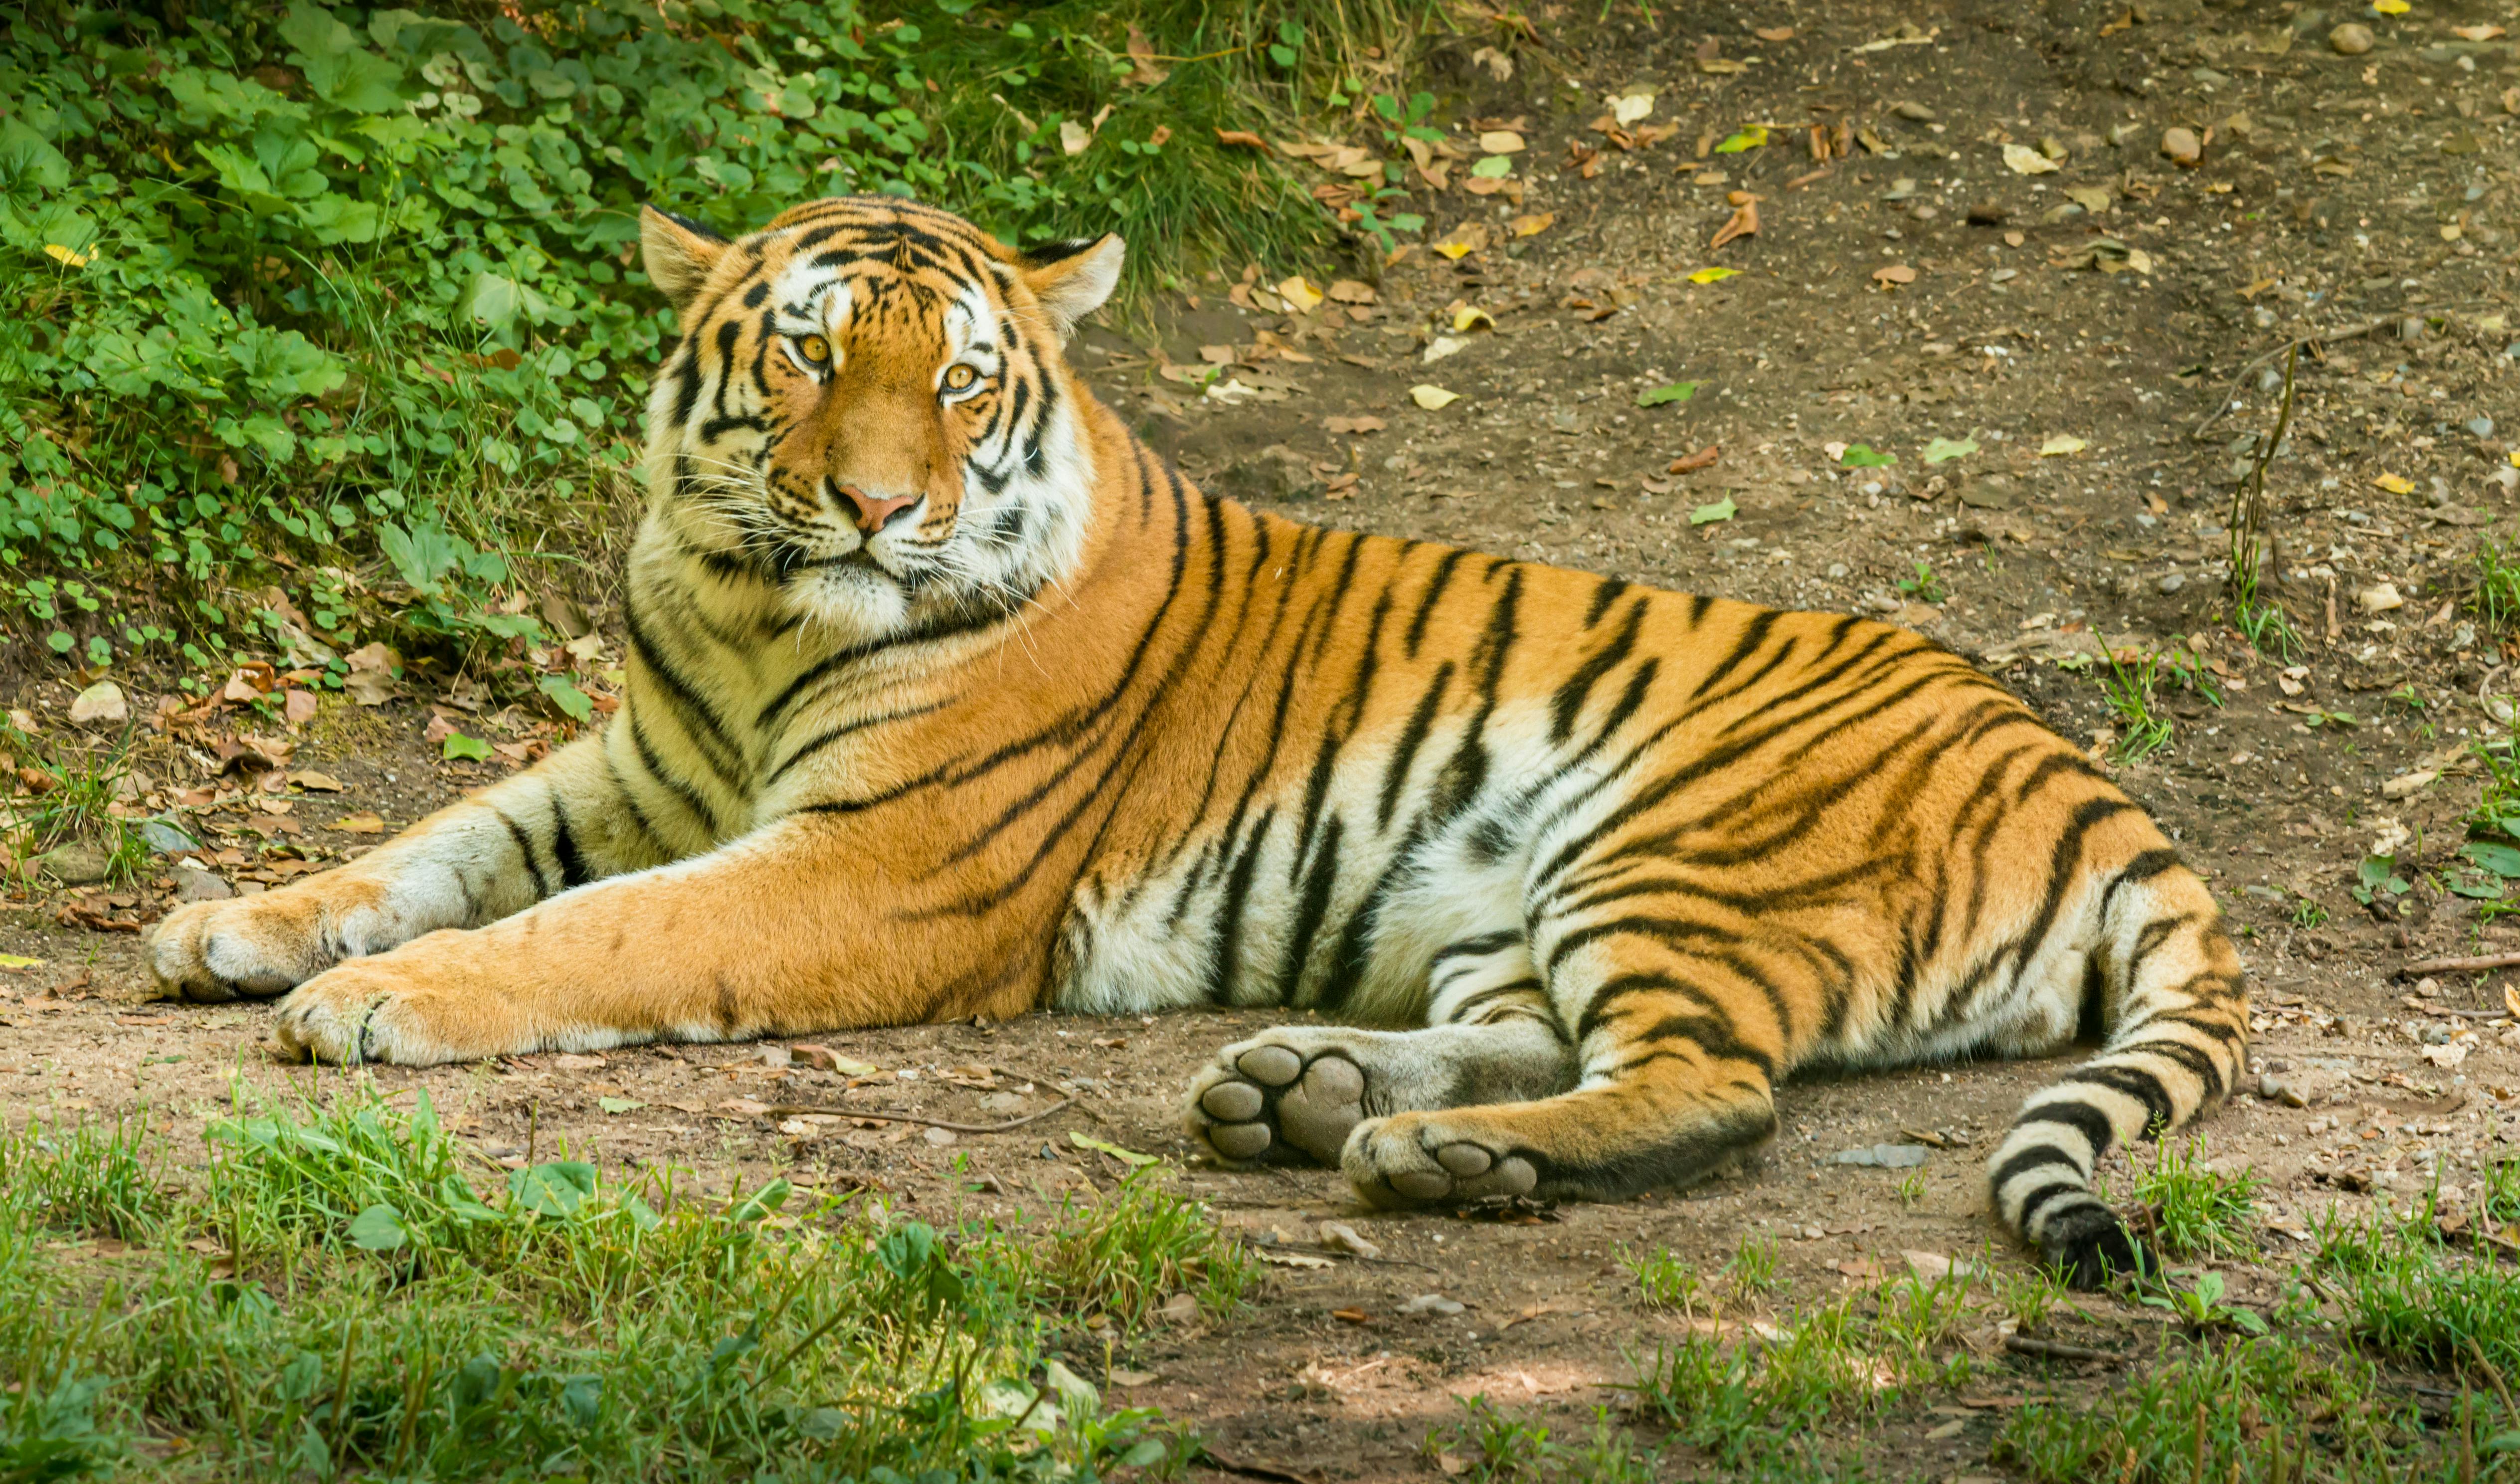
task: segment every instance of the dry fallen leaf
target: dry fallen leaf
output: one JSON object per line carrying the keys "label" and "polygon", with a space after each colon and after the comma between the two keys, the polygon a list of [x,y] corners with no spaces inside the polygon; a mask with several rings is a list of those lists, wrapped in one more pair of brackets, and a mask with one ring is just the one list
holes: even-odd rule
{"label": "dry fallen leaf", "polygon": [[1484,308],[1471,305],[1462,305],[1454,309],[1450,319],[1451,328],[1458,333],[1466,333],[1480,329],[1495,329],[1494,317]]}
{"label": "dry fallen leaf", "polygon": [[1376,302],[1376,292],[1372,286],[1356,280],[1343,279],[1334,281],[1327,290],[1328,297],[1337,302],[1358,305],[1369,305]]}
{"label": "dry fallen leaf", "polygon": [[1904,264],[1891,264],[1875,270],[1871,277],[1887,288],[1914,283],[1917,276],[1915,269]]}
{"label": "dry fallen leaf", "polygon": [[2371,481],[2376,487],[2393,494],[2403,495],[2410,493],[2413,488],[2411,481],[2405,477],[2394,473],[2384,473],[2377,476]]}
{"label": "dry fallen leaf", "polygon": [[1460,394],[1430,383],[1420,383],[1412,387],[1410,394],[1413,401],[1422,409],[1433,411],[1442,409],[1458,399]]}
{"label": "dry fallen leaf", "polygon": [[1476,222],[1465,222],[1432,244],[1434,250],[1448,258],[1457,260],[1470,252],[1480,250],[1489,245],[1489,234],[1484,224]]}
{"label": "dry fallen leaf", "polygon": [[338,780],[327,774],[314,771],[298,771],[288,776],[290,782],[304,789],[327,792],[338,792],[343,790],[344,785]]}
{"label": "dry fallen leaf", "polygon": [[1740,202],[1732,215],[1710,241],[1710,248],[1720,247],[1741,237],[1755,235],[1759,230],[1759,218],[1756,200]]}
{"label": "dry fallen leaf", "polygon": [[2002,147],[2002,157],[2007,166],[2017,173],[2028,175],[2053,172],[2059,168],[2058,164],[2036,149],[2017,144],[2007,144]]}
{"label": "dry fallen leaf", "polygon": [[1094,132],[1080,122],[1072,119],[1061,121],[1058,127],[1063,153],[1071,157],[1081,155],[1093,143]]}
{"label": "dry fallen leaf", "polygon": [[1265,151],[1268,147],[1266,140],[1258,134],[1247,130],[1231,130],[1220,128],[1215,130],[1220,146],[1238,147]]}
{"label": "dry fallen leaf", "polygon": [[2087,440],[2075,435],[2058,433],[2051,435],[2045,440],[2039,450],[2040,457],[2051,457],[2071,455],[2085,450],[2088,446]]}
{"label": "dry fallen leaf", "polygon": [[1509,226],[1516,239],[1530,237],[1548,229],[1554,222],[1554,212],[1519,215],[1511,219]]}
{"label": "dry fallen leaf", "polygon": [[1297,310],[1307,312],[1319,306],[1326,296],[1302,276],[1298,275],[1282,282],[1275,287],[1278,294]]}
{"label": "dry fallen leaf", "polygon": [[383,832],[384,825],[381,817],[373,811],[363,811],[342,816],[333,821],[328,828],[338,832],[373,834]]}
{"label": "dry fallen leaf", "polygon": [[1711,444],[1675,460],[1667,467],[1666,473],[1683,473],[1704,469],[1713,466],[1720,458],[1720,446]]}
{"label": "dry fallen leaf", "polygon": [[1348,416],[1333,415],[1325,419],[1324,426],[1326,430],[1334,434],[1367,434],[1382,430],[1388,426],[1384,420],[1368,415]]}
{"label": "dry fallen leaf", "polygon": [[1523,152],[1527,147],[1525,140],[1520,134],[1510,130],[1490,130],[1479,134],[1477,141],[1481,150],[1488,155],[1508,155]]}
{"label": "dry fallen leaf", "polygon": [[1605,100],[1614,122],[1622,128],[1637,122],[1652,113],[1655,98],[1650,92],[1637,90],[1610,96]]}

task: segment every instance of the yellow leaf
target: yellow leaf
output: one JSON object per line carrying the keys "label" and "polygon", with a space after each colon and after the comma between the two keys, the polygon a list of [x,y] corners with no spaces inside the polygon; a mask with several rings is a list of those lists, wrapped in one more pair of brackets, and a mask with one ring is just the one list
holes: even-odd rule
{"label": "yellow leaf", "polygon": [[1425,410],[1440,410],[1458,399],[1460,394],[1430,383],[1419,383],[1412,388],[1410,394],[1415,404]]}
{"label": "yellow leaf", "polygon": [[76,268],[86,266],[94,257],[93,252],[82,252],[63,245],[49,243],[43,249],[46,255],[69,267]]}
{"label": "yellow leaf", "polygon": [[2088,441],[2074,434],[2052,434],[2045,440],[2039,451],[2041,457],[2066,456],[2081,452],[2088,447]]}
{"label": "yellow leaf", "polygon": [[1302,276],[1298,275],[1282,282],[1275,287],[1279,295],[1299,310],[1308,312],[1323,303],[1324,294],[1316,289]]}
{"label": "yellow leaf", "polygon": [[1470,252],[1485,249],[1490,241],[1486,225],[1476,222],[1469,222],[1458,226],[1444,238],[1432,244],[1435,250],[1449,258],[1457,260]]}
{"label": "yellow leaf", "polygon": [[2406,15],[2411,8],[2408,0],[2372,0],[2371,9],[2376,13],[2384,15]]}
{"label": "yellow leaf", "polygon": [[2019,144],[2007,144],[2002,147],[2002,157],[2007,166],[2015,172],[2027,175],[2053,172],[2059,168],[2057,163],[2037,150]]}
{"label": "yellow leaf", "polygon": [[1606,101],[1615,123],[1623,127],[1634,123],[1652,113],[1655,99],[1651,92],[1634,91],[1629,93],[1609,96]]}
{"label": "yellow leaf", "polygon": [[44,961],[39,959],[11,954],[0,953],[0,969],[18,970],[39,967]]}
{"label": "yellow leaf", "polygon": [[2508,461],[2514,468],[2520,468],[2520,448],[2515,448],[2508,456]]}
{"label": "yellow leaf", "polygon": [[1554,212],[1522,215],[1514,217],[1509,224],[1514,236],[1518,238],[1532,237],[1553,225]]}
{"label": "yellow leaf", "polygon": [[2374,478],[2372,482],[2375,486],[2390,493],[2402,495],[2410,493],[2413,488],[2411,481],[2405,477],[2394,473],[2384,473]]}
{"label": "yellow leaf", "polygon": [[1476,306],[1463,306],[1455,311],[1451,320],[1452,329],[1459,333],[1480,328],[1494,329],[1495,322],[1489,312]]}
{"label": "yellow leaf", "polygon": [[1740,270],[1720,266],[1709,266],[1695,271],[1688,275],[1688,282],[1697,285],[1713,284],[1737,275]]}

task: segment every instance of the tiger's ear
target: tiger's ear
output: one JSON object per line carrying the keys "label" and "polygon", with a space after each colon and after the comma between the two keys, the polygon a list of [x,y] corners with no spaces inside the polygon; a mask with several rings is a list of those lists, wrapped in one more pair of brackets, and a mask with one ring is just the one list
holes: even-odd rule
{"label": "tiger's ear", "polygon": [[1125,250],[1123,240],[1114,233],[1100,237],[1040,245],[1021,253],[1017,266],[1021,277],[1062,337],[1106,301],[1119,281]]}
{"label": "tiger's ear", "polygon": [[641,234],[644,269],[652,284],[667,296],[679,319],[689,307],[729,242],[696,221],[648,205],[641,208]]}

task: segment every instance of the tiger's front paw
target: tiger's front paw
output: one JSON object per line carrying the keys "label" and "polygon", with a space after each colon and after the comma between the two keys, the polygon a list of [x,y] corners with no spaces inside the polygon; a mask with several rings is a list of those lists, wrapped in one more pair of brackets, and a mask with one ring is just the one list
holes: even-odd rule
{"label": "tiger's front paw", "polygon": [[274,1038],[289,1056],[340,1064],[381,1063],[427,1065],[527,1052],[536,1048],[515,1013],[514,1001],[462,975],[432,973],[428,948],[432,940],[426,937],[395,953],[343,963],[301,984],[279,1005]]}
{"label": "tiger's front paw", "polygon": [[280,996],[348,957],[391,944],[368,942],[382,916],[363,882],[318,878],[286,889],[225,901],[189,904],[168,915],[155,929],[147,946],[151,968],[162,997],[203,1003]]}

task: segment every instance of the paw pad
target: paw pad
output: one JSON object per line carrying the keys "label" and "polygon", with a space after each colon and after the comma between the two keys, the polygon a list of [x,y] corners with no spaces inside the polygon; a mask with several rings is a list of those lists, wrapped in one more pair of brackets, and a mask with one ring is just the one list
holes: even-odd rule
{"label": "paw pad", "polygon": [[1306,1155],[1334,1164],[1351,1129],[1364,1117],[1365,1073],[1351,1058],[1331,1053],[1316,1054],[1309,1063],[1295,1050],[1264,1044],[1219,1063],[1209,1074],[1217,1079],[1194,1098],[1192,1131],[1220,1155],[1233,1160],[1255,1160],[1276,1151],[1279,1156]]}

